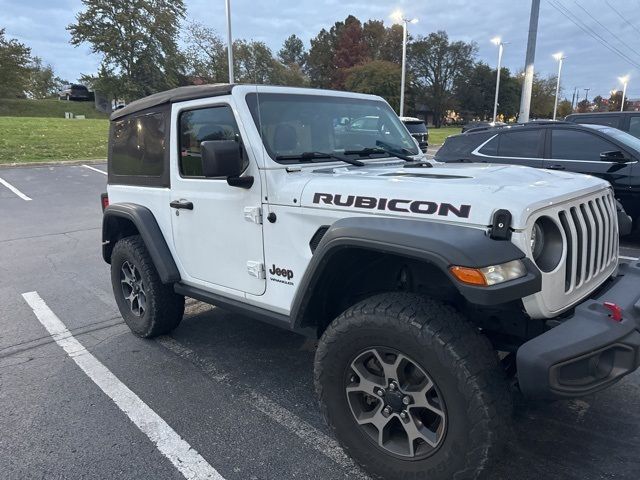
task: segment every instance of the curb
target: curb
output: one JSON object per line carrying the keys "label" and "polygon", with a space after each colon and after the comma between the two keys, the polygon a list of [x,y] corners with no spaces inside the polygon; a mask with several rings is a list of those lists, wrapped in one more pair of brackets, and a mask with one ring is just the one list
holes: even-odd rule
{"label": "curb", "polygon": [[87,164],[100,164],[104,163],[108,160],[106,159],[95,159],[73,160],[50,161],[34,162],[20,162],[8,163],[0,164],[0,169],[7,168],[41,167],[58,166],[71,166]]}

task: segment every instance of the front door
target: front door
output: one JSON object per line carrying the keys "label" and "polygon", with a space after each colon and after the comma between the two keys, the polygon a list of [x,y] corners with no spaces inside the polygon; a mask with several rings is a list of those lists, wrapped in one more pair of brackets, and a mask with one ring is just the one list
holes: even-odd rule
{"label": "front door", "polygon": [[[263,258],[263,234],[260,219],[257,213],[261,204],[261,186],[257,165],[243,147],[242,136],[230,105],[223,103],[215,105],[181,110],[177,117],[177,151],[172,153],[172,170],[171,199],[173,206],[167,205],[172,211],[173,237],[177,256],[186,277],[182,280],[215,288],[216,286],[256,295],[264,294],[265,282],[262,272]],[[255,180],[249,189],[229,185],[226,178],[205,178],[202,173],[200,150],[201,141],[234,140],[238,142],[246,163],[246,168],[242,176],[254,176]]]}
{"label": "front door", "polygon": [[545,168],[558,169],[598,176],[606,180],[614,187],[617,195],[624,195],[630,188],[631,171],[633,167],[633,162],[624,163],[601,160],[600,154],[604,152],[622,150],[619,146],[600,136],[595,133],[568,128],[554,128],[549,130],[551,135],[549,158],[545,158]]}

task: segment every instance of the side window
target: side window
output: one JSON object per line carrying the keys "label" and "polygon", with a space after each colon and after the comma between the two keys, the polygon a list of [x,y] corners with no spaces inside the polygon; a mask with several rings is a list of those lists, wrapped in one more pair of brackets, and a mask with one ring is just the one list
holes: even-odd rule
{"label": "side window", "polygon": [[164,171],[165,145],[165,117],[161,112],[137,116],[114,121],[111,142],[111,167],[115,175],[136,176],[145,176],[158,177],[162,175]]}
{"label": "side window", "polygon": [[620,120],[620,115],[611,115],[605,114],[607,115],[587,116],[581,116],[577,117],[576,123],[583,124],[593,124],[607,126],[618,128]]}
{"label": "side window", "polygon": [[534,158],[540,158],[540,140],[544,130],[525,130],[527,131],[506,132],[501,134],[499,138],[498,152],[498,156],[503,157]]}
{"label": "side window", "polygon": [[180,154],[179,163],[180,173],[187,177],[202,177],[201,142],[208,141],[232,140],[240,142],[239,130],[230,106],[217,106],[214,107],[185,111],[180,114],[179,121],[179,150]]}
{"label": "side window", "polygon": [[632,116],[630,119],[629,127],[629,131],[628,133],[638,138],[640,138],[640,115],[638,116]]}
{"label": "side window", "polygon": [[493,156],[497,156],[499,139],[499,135],[496,135],[488,141],[478,152],[479,153],[485,155]]}
{"label": "side window", "polygon": [[556,159],[599,161],[601,152],[619,150],[620,148],[594,134],[575,130],[561,129],[552,129],[551,154],[551,158]]}

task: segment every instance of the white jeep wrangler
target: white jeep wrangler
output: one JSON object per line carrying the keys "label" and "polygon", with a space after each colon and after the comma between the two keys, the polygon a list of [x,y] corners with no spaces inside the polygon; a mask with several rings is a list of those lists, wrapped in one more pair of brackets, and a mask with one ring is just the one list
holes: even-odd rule
{"label": "white jeep wrangler", "polygon": [[108,197],[103,197],[103,257],[111,266],[112,288],[123,318],[134,333],[144,338],[168,333],[181,322],[185,295],[319,339],[314,370],[317,393],[326,419],[346,451],[372,475],[386,479],[472,479],[486,466],[508,429],[513,384],[527,397],[558,398],[589,394],[609,386],[640,365],[640,265],[619,264],[616,206],[608,183],[588,176],[505,165],[436,164],[426,161],[403,124],[384,100],[375,96],[317,90],[260,86],[210,85],[175,89],[137,101],[112,114],[108,167]]}

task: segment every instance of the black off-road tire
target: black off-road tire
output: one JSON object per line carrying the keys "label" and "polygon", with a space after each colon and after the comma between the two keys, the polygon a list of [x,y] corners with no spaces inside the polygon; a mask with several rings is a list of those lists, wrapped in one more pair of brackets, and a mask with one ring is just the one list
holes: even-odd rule
{"label": "black off-road tire", "polygon": [[[175,293],[172,285],[163,284],[140,235],[122,238],[114,246],[111,259],[111,276],[113,292],[122,317],[133,333],[143,338],[150,338],[169,333],[179,325],[183,317],[185,301],[184,297]],[[139,273],[145,293],[145,310],[139,317],[133,312],[124,295],[121,279],[121,270],[125,262],[129,262]]]}
{"label": "black off-road tire", "polygon": [[[332,322],[321,337],[315,358],[315,385],[325,419],[348,454],[375,478],[390,480],[459,480],[476,478],[511,436],[512,401],[504,373],[500,367],[496,354],[488,340],[477,332],[455,309],[433,299],[405,293],[390,293],[374,296],[351,307]],[[357,423],[350,409],[345,390],[347,380],[353,359],[373,346],[388,347],[414,359],[431,378],[442,394],[447,414],[446,431],[437,449],[426,458],[403,459],[392,455],[372,440]]]}

